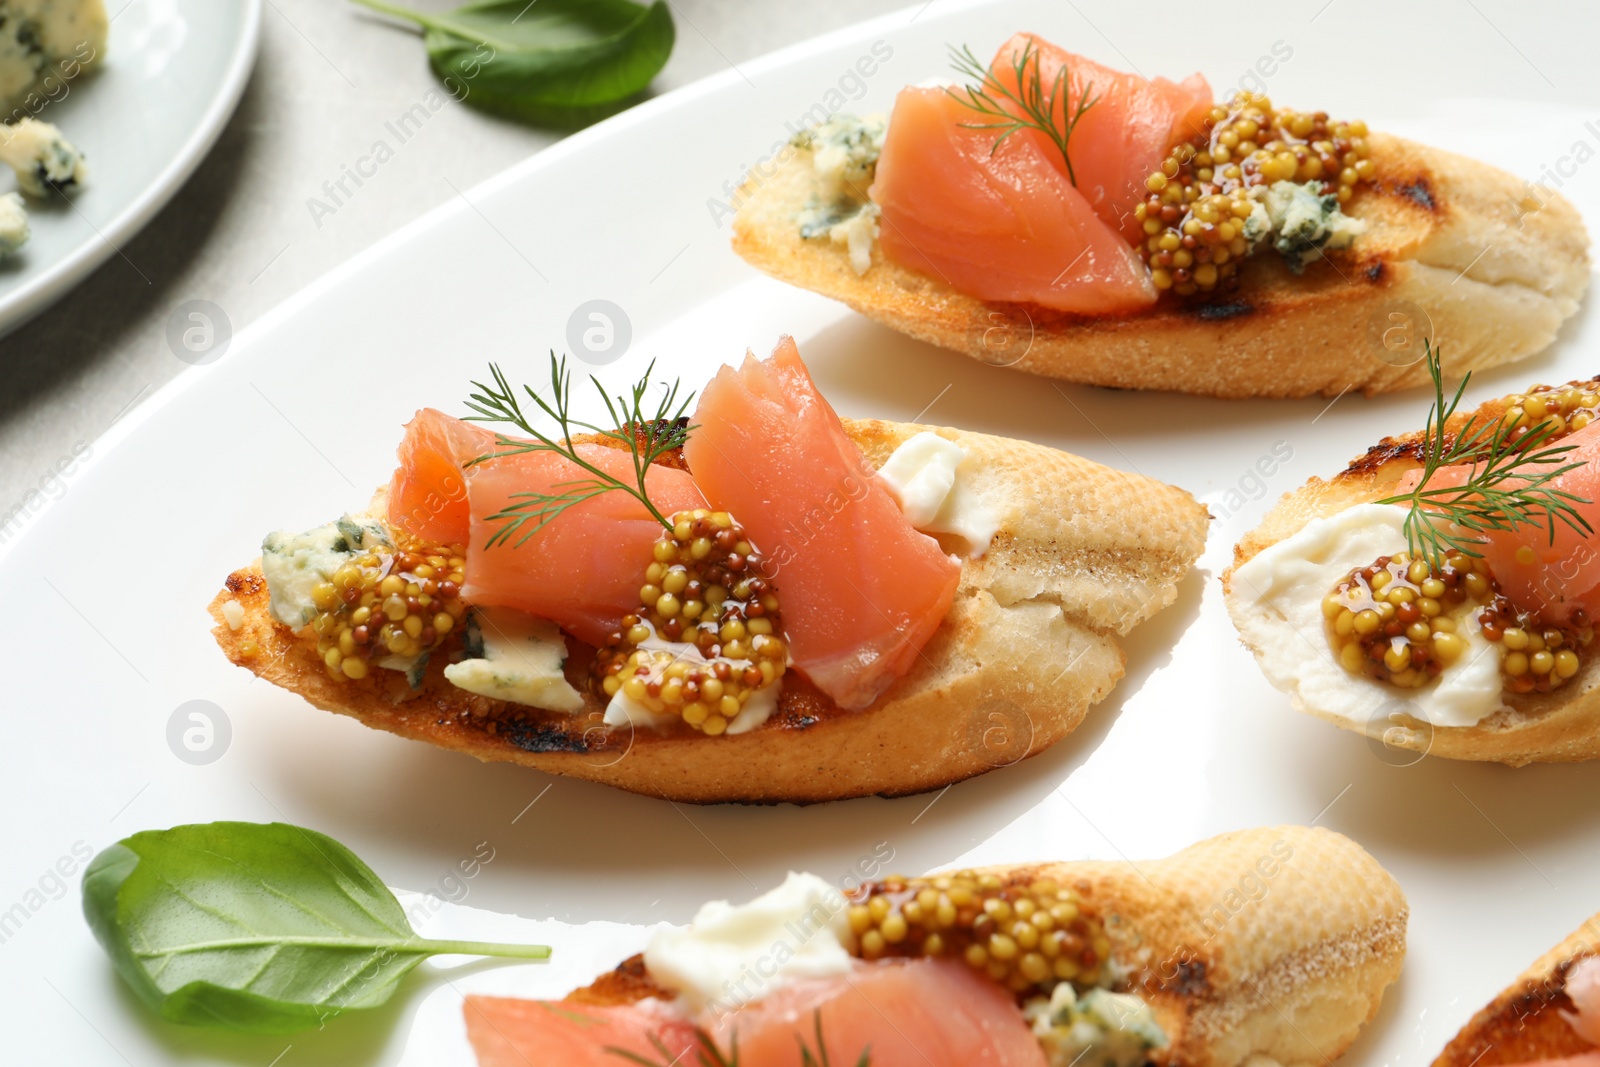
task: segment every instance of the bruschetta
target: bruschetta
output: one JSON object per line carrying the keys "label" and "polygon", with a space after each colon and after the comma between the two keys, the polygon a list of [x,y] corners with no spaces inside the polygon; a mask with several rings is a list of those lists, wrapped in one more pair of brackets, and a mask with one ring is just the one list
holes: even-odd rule
{"label": "bruschetta", "polygon": [[1591,918],[1532,965],[1463,1028],[1434,1062],[1433,1067],[1503,1067],[1524,1064],[1542,1064],[1556,1067],[1600,1067],[1600,914]]}
{"label": "bruschetta", "polygon": [[1032,1067],[1180,1065],[1325,1064],[1342,1054],[1374,1014],[1402,965],[1409,909],[1397,883],[1355,843],[1328,830],[1281,826],[1228,834],[1151,863],[1072,862],[960,871],[918,878],[888,878],[840,889],[815,876],[791,873],[784,885],[745,905],[707,904],[688,928],[659,928],[641,954],[558,1002],[468,996],[463,1012],[480,1067],[517,1067],[530,1061],[557,1067],[671,1063],[901,1067]]}
{"label": "bruschetta", "polygon": [[1426,384],[1420,342],[1425,335],[1447,342],[1452,375],[1529,356],[1549,346],[1588,284],[1588,236],[1578,212],[1562,195],[1469,159],[1247,93],[1219,102],[1199,74],[1178,83],[1116,71],[1028,34],[1017,34],[987,64],[958,51],[958,81],[905,88],[888,117],[835,115],[754,169],[738,193],[732,247],[749,263],[780,280],[827,295],[898,331],[984,361],[1078,383],[1231,397],[1369,394]]}
{"label": "bruschetta", "polygon": [[528,428],[517,437],[426,409],[408,425],[395,477],[364,512],[309,531],[268,535],[260,560],[231,574],[211,605],[217,641],[232,661],[330,711],[447,748],[681,801],[805,802],[933,789],[1041,751],[1074,729],[1124,672],[1120,637],[1168,604],[1203,546],[1209,515],[1187,492],[1034,444],[945,428],[839,418],[817,390],[792,340],[784,338],[771,358],[722,369],[693,406],[637,411],[644,384],[614,412],[623,429],[577,434],[563,405],[552,438],[511,410],[521,394],[499,375],[472,403]]}
{"label": "bruschetta", "polygon": [[1592,759],[1600,755],[1600,682],[1592,620],[1600,605],[1600,423],[1600,380],[1537,386],[1463,412],[1441,386],[1425,429],[1379,441],[1328,481],[1317,477],[1281,500],[1238,545],[1224,580],[1227,606],[1240,635],[1273,685],[1289,694],[1296,707],[1404,751],[1511,764]]}

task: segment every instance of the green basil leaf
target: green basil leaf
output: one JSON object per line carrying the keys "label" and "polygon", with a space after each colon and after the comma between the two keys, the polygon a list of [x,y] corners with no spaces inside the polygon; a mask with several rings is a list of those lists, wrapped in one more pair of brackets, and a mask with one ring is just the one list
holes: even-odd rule
{"label": "green basil leaf", "polygon": [[675,41],[675,29],[666,0],[657,0],[648,7],[625,0],[476,0],[452,11],[435,14],[406,10],[380,0],[355,0],[365,6],[418,23],[425,31],[424,41],[432,67],[452,96],[481,108],[527,121],[564,125],[582,123],[615,111],[641,93],[666,62]]}
{"label": "green basil leaf", "polygon": [[545,959],[549,948],[419,939],[394,896],[361,860],[331,837],[292,825],[220,822],[138,833],[100,852],[86,870],[82,887],[85,918],[124,979],[150,1008],[171,1022],[265,1033],[285,1033],[314,1027],[346,1010],[373,1007],[388,1001],[401,979],[426,957],[443,952]]}

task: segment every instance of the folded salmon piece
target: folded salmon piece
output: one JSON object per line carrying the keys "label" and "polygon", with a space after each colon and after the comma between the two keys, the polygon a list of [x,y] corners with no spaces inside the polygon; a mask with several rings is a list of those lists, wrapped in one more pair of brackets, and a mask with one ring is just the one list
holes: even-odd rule
{"label": "folded salmon piece", "polygon": [[945,553],[933,538],[916,530],[847,434],[837,414],[817,390],[792,338],[784,337],[767,361],[748,356],[740,368],[724,367],[702,393],[684,451],[688,466],[711,506],[730,512],[748,531],[757,550],[769,561],[783,612],[793,665],[842,708],[862,709],[909,670],[950,609],[961,574],[961,562]]}
{"label": "folded salmon piece", "polygon": [[[1000,48],[991,65],[990,99],[1020,119],[1027,113],[995,86],[1025,97],[1036,77],[1059,130],[1086,97],[1094,102],[1078,119],[1070,136],[1071,171],[1060,149],[1042,131],[1024,128],[1003,137],[1002,118],[968,107],[963,89],[909,88],[900,93],[891,117],[870,196],[881,210],[880,238],[885,256],[984,301],[1027,303],[1084,315],[1128,313],[1153,304],[1157,293],[1135,247],[1143,233],[1132,211],[1145,194],[1145,182],[1175,146],[1200,131],[1213,102],[1210,86],[1197,74],[1180,83],[1116,71],[1028,34],[1017,34]],[[1064,93],[1054,93],[1064,67]]]}
{"label": "folded salmon piece", "polygon": [[881,211],[880,240],[883,253],[896,263],[985,301],[1031,304],[1084,315],[1128,313],[1153,304],[1158,294],[1134,246],[1101,220],[1087,198],[1067,178],[1036,140],[1014,135],[995,148],[996,132],[965,126],[982,118],[941,89],[910,87],[900,92],[889,125],[870,195]]}
{"label": "folded salmon piece", "polygon": [[[1094,102],[1075,123],[1069,142],[1076,186],[1102,221],[1132,243],[1143,239],[1142,230],[1132,211],[1147,194],[1145,183],[1178,143],[1186,142],[1205,129],[1204,122],[1213,105],[1213,94],[1205,78],[1197,72],[1180,83],[1120,71],[1075,54],[1029,33],[1018,33],[1000,47],[990,68],[996,81],[1015,93],[1019,88],[1015,72],[1026,55],[1025,79],[1036,73],[1047,93],[1066,68],[1067,97],[1053,110],[1059,122],[1066,107],[1075,110],[1086,95]],[[1048,161],[1066,176],[1065,158],[1041,131],[1025,130],[1014,136],[1025,136],[1039,146]],[[1008,103],[1008,109],[1020,116],[1020,109]]]}

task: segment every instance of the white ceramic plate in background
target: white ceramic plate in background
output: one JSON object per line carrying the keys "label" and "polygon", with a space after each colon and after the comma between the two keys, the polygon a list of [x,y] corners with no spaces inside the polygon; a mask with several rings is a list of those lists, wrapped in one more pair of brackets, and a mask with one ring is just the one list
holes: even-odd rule
{"label": "white ceramic plate in background", "polygon": [[165,205],[204,158],[236,106],[254,64],[262,0],[108,0],[107,9],[112,18],[104,66],[69,85],[68,96],[47,106],[37,117],[55,123],[87,155],[91,181],[66,204],[58,197],[29,204],[32,237],[20,254],[0,264],[0,335],[17,327],[60,297],[110,257],[119,255],[124,245]]}
{"label": "white ceramic plate in background", "polygon": [[[220,362],[191,370],[116,427],[53,491],[59,498],[0,559],[0,654],[6,666],[0,807],[6,814],[0,881],[0,995],[8,1050],[30,1062],[91,1063],[469,1064],[459,1011],[465,990],[558,996],[642,944],[645,924],[686,920],[707,897],[749,897],[796,867],[837,879],[885,847],[905,873],[961,862],[1160,856],[1208,835],[1249,825],[1316,822],[1357,837],[1402,881],[1414,906],[1407,972],[1348,1061],[1354,1067],[1427,1062],[1481,1003],[1600,905],[1600,766],[1494,768],[1427,760],[1409,767],[1356,736],[1292,712],[1237,644],[1216,583],[1236,540],[1280,493],[1424,415],[1425,396],[1241,403],[1062,387],[926,347],[754,274],[728,251],[723,191],[817,105],[885,109],[899,86],[945,71],[945,45],[965,41],[983,54],[1021,25],[1111,63],[1179,76],[1200,66],[1221,89],[1287,47],[1267,81],[1273,95],[1466,151],[1533,179],[1550,166],[1592,222],[1600,219],[1600,165],[1568,166],[1600,99],[1600,71],[1583,53],[1595,15],[1478,4],[1464,16],[1352,0],[1281,6],[1161,29],[1145,7],[1038,2],[923,7],[815,41],[653,101],[556,146],[385,241],[241,334]],[[923,419],[1038,440],[1191,488],[1219,514],[1207,554],[1174,605],[1133,636],[1127,677],[1077,734],[1038,758],[926,796],[798,808],[686,808],[437,751],[318,711],[230,666],[213,646],[204,605],[270,529],[323,523],[388,477],[401,422],[423,404],[455,409],[489,358],[534,379],[581,303],[612,300],[632,319],[633,349],[601,373],[620,384],[650,360],[697,386],[720,364],[794,331],[823,390],[846,415]],[[142,828],[225,818],[290,820],[340,838],[412,898],[425,931],[460,937],[548,937],[559,950],[551,965],[484,967],[416,980],[391,1007],[276,1042],[182,1029],[150,1020],[121,986],[80,919],[75,881],[83,854]],[[1586,309],[1551,353],[1475,382],[1474,398],[1594,372],[1600,337]],[[219,726],[210,764],[181,760],[167,738],[181,704],[212,703]],[[1251,471],[1273,451],[1293,453],[1262,484]],[[456,868],[486,845],[495,857],[468,880]]]}

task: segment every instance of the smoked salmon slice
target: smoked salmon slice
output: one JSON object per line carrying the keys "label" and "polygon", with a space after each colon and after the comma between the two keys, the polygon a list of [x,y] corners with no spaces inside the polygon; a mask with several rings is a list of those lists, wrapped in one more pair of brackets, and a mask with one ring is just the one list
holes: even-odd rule
{"label": "smoked salmon slice", "polygon": [[[1205,78],[1196,72],[1180,83],[1118,71],[1026,33],[1019,33],[1000,47],[991,68],[996,80],[1017,92],[1016,71],[1026,52],[1025,78],[1036,69],[1045,90],[1054,85],[1064,65],[1068,71],[1066,101],[1055,101],[1058,120],[1075,109],[1086,93],[1095,101],[1076,123],[1070,141],[1077,190],[1084,195],[1102,221],[1132,242],[1141,239],[1140,225],[1132,209],[1148,194],[1144,184],[1177,144],[1188,141],[1205,129],[1204,122],[1213,105],[1213,93]],[[1033,140],[1050,163],[1066,175],[1065,160],[1043,134],[1032,130],[1018,133]]]}
{"label": "smoked salmon slice", "polygon": [[785,336],[767,361],[748,354],[741,368],[724,367],[702,393],[683,454],[696,481],[713,507],[729,511],[749,532],[756,548],[768,561],[780,597],[793,664],[842,708],[863,709],[908,670],[949,610],[962,572],[959,561],[943,552],[934,538],[915,530],[845,431],[837,414],[817,390],[791,338]]}
{"label": "smoked salmon slice", "polygon": [[[1491,568],[1503,594],[1518,607],[1553,622],[1564,622],[1576,608],[1583,608],[1593,617],[1600,615],[1600,541],[1557,518],[1553,542],[1545,526],[1520,526],[1514,531],[1486,531],[1480,553]],[[1557,465],[1582,464],[1548,482],[1548,488],[1566,491],[1589,502],[1573,507],[1596,531],[1600,531],[1600,423],[1594,423],[1544,447],[1570,446],[1572,450],[1557,459]],[[1440,468],[1428,482],[1429,489],[1464,485],[1473,470],[1468,464]],[[1395,496],[1411,492],[1420,480],[1421,471],[1411,471],[1396,485]],[[1532,562],[1524,562],[1523,548],[1532,553]]]}
{"label": "smoked salmon slice", "polygon": [[[495,459],[471,468],[466,482],[471,520],[462,597],[475,605],[513,608],[549,620],[591,645],[600,646],[619,626],[622,616],[638,609],[646,570],[652,561],[652,547],[665,531],[636,498],[620,491],[607,492],[571,506],[524,541],[520,532],[490,547],[489,543],[504,524],[492,517],[520,502],[519,493],[559,491],[560,484],[593,477],[567,458],[544,450]],[[706,506],[706,499],[686,471],[654,464],[646,475],[646,494],[664,515]],[[597,444],[578,444],[575,451],[582,459],[627,484],[636,478],[631,453]]]}
{"label": "smoked salmon slice", "polygon": [[[873,1067],[1045,1067],[1044,1052],[1012,998],[995,983],[958,961],[925,959],[858,963],[848,975],[781,986],[766,997],[715,1020],[700,1020],[725,1055],[730,1054],[736,1037],[740,1063],[754,1067],[801,1067],[801,1041],[816,1056],[818,1019],[831,1064],[853,1067],[867,1050]],[[609,1046],[633,1052],[655,1062],[697,1063],[694,1023],[675,1003],[649,998],[629,1004],[605,1006],[470,996],[464,1008],[468,1034],[481,1067],[619,1067],[631,1061],[605,1049]],[[668,1052],[666,1056],[650,1042],[653,1034]]]}
{"label": "smoked salmon slice", "polygon": [[[412,419],[399,451],[401,463],[390,484],[389,521],[412,535],[445,544],[467,546],[463,597],[475,605],[513,608],[550,620],[589,644],[599,645],[618,628],[622,616],[636,609],[653,545],[665,530],[634,497],[622,492],[608,492],[572,506],[523,542],[520,532],[491,547],[487,544],[504,523],[492,517],[519,502],[521,493],[558,491],[559,484],[593,477],[565,457],[546,451],[509,455],[464,468],[469,461],[495,451],[497,433],[428,408]],[[706,506],[704,497],[686,472],[656,464],[646,474],[646,492],[663,514]],[[579,444],[576,451],[587,462],[630,484],[635,478],[630,453],[597,444]]]}
{"label": "smoked salmon slice", "polygon": [[[469,995],[463,1009],[469,1039],[481,1067],[624,1067],[632,1061],[607,1049],[619,1048],[654,1061],[694,1065],[697,1044],[692,1023],[668,1003],[652,998],[624,1005],[597,1005]],[[666,1056],[652,1043],[652,1036],[669,1052]]]}
{"label": "smoked salmon slice", "polygon": [[1032,138],[1012,136],[995,149],[996,132],[962,127],[980,117],[941,89],[910,87],[898,94],[870,195],[880,210],[880,244],[888,259],[985,301],[1025,303],[1086,315],[1131,312],[1155,303],[1157,292],[1135,248],[1101,220],[1090,203]]}
{"label": "smoked salmon slice", "polygon": [[733,1014],[720,1033],[737,1032],[742,1062],[767,1067],[803,1067],[797,1037],[815,1050],[817,1011],[832,1064],[853,1067],[866,1049],[873,1067],[1045,1067],[1044,1052],[1009,993],[988,977],[957,961],[924,959],[858,965],[846,979],[814,980],[783,988]]}
{"label": "smoked salmon slice", "polygon": [[[1067,68],[1066,93],[1050,101],[1059,122],[1088,94],[1094,99],[1071,133],[1072,177],[1060,151],[1042,131],[1022,129],[995,145],[1004,130],[975,128],[995,124],[996,117],[982,115],[942,88],[908,88],[900,93],[891,117],[870,195],[881,211],[880,242],[887,258],[983,300],[1026,303],[1078,314],[1125,314],[1153,304],[1157,293],[1133,244],[1141,234],[1132,210],[1146,193],[1144,183],[1176,145],[1200,131],[1213,99],[1209,85],[1197,74],[1180,83],[1116,71],[1023,33],[1003,44],[990,67],[996,83],[1017,92],[1019,65],[1025,82],[1037,74],[1044,93],[1051,94],[1064,64]],[[1020,116],[1023,110],[993,91],[991,98]]]}
{"label": "smoked salmon slice", "polygon": [[407,426],[398,453],[399,464],[391,480],[388,502],[390,523],[420,539],[446,545],[464,545],[469,532],[470,515],[463,464],[494,449],[495,432],[429,408],[418,411]]}

